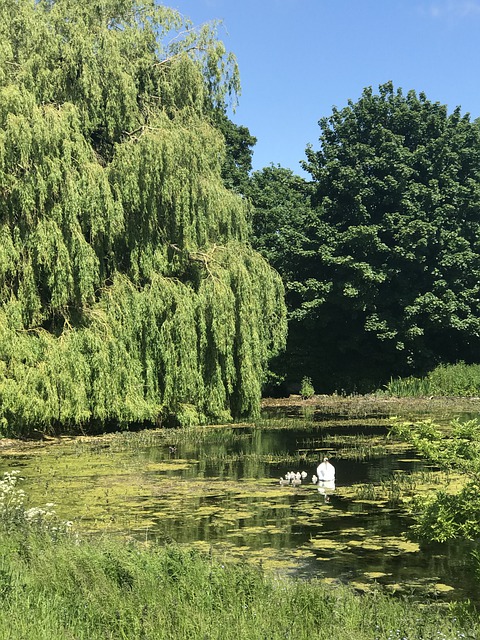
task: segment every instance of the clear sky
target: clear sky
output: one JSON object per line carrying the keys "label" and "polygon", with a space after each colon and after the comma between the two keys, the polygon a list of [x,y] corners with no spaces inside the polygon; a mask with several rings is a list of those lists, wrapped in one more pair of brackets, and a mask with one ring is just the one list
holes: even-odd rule
{"label": "clear sky", "polygon": [[391,80],[396,88],[424,92],[429,100],[448,105],[449,111],[459,106],[473,118],[480,117],[480,0],[163,0],[163,4],[175,8],[198,25],[216,19],[224,20],[219,33],[227,48],[236,55],[240,69],[242,91],[233,122],[246,126],[257,139],[253,161],[254,169],[260,169],[272,163],[286,167],[303,176],[299,162],[305,158],[305,148],[309,142],[316,150],[320,131],[317,120],[330,114],[333,106],[343,108],[349,99],[358,100],[365,86],[372,86],[376,93],[379,85]]}

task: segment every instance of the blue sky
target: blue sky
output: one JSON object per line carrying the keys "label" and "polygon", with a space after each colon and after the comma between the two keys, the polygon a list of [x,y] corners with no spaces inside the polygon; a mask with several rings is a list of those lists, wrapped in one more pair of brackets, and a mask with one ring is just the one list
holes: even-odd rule
{"label": "blue sky", "polygon": [[320,131],[317,120],[330,114],[333,106],[343,108],[349,99],[357,101],[366,85],[377,90],[379,85],[391,80],[396,88],[425,92],[429,100],[448,105],[449,111],[459,106],[473,118],[480,117],[480,0],[164,0],[164,4],[177,9],[197,25],[216,19],[224,20],[219,33],[227,48],[236,55],[240,69],[242,92],[233,121],[246,126],[257,139],[253,160],[254,170],[274,163],[303,175],[299,162],[305,158],[305,148],[309,142],[317,149]]}

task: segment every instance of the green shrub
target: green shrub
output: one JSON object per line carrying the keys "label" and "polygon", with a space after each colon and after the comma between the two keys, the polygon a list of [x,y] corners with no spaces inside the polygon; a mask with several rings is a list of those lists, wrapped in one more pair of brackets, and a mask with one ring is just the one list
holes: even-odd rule
{"label": "green shrub", "polygon": [[315,394],[315,391],[310,377],[306,376],[302,378],[300,392],[301,396],[305,399],[310,398]]}

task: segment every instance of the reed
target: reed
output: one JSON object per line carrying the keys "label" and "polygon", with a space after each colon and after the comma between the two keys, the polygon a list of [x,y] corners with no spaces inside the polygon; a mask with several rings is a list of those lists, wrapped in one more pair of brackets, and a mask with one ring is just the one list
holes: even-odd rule
{"label": "reed", "polygon": [[403,397],[442,396],[475,397],[480,396],[480,364],[467,364],[460,362],[452,365],[440,365],[430,372],[423,378],[412,377],[393,379],[386,385],[386,391],[388,395]]}
{"label": "reed", "polygon": [[371,483],[367,484],[358,484],[355,488],[355,498],[362,500],[369,500],[375,501],[381,498],[380,489],[375,485]]}
{"label": "reed", "polygon": [[92,452],[100,452],[104,453],[106,449],[113,451],[137,451],[150,447],[159,447],[176,446],[184,444],[194,445],[203,444],[217,445],[230,444],[251,438],[250,427],[254,426],[243,423],[237,425],[233,428],[228,425],[190,426],[179,428],[172,428],[144,429],[136,431],[126,431],[104,434],[100,436],[80,438],[75,441],[74,446],[77,453]]}
{"label": "reed", "polygon": [[406,474],[399,472],[394,472],[391,477],[386,480],[382,480],[377,484],[370,483],[366,484],[358,484],[355,488],[355,498],[362,500],[386,500],[390,507],[395,507],[399,506],[407,495],[410,496],[416,492],[418,487],[415,477],[411,474]]}

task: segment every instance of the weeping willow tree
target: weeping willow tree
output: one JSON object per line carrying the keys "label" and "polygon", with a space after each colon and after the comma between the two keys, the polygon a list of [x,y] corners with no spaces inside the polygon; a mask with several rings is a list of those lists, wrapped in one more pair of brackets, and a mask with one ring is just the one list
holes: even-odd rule
{"label": "weeping willow tree", "polygon": [[214,113],[239,91],[236,61],[227,54],[212,25],[196,29],[172,9],[156,5],[154,0],[1,0],[0,15],[0,420],[3,433],[22,433],[37,428],[46,431],[134,422],[157,423],[173,416],[179,422],[235,419],[256,415],[268,360],[283,347],[286,332],[282,285],[276,273],[248,245],[248,212],[243,199],[224,188],[220,173],[225,152],[223,135],[212,125]]}

